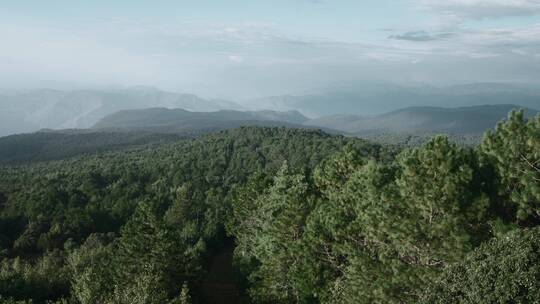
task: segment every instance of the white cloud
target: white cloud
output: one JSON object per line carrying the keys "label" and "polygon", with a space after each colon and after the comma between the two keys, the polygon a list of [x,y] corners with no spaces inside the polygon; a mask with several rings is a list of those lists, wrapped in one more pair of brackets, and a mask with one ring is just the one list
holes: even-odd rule
{"label": "white cloud", "polygon": [[[459,55],[464,57],[479,58],[490,58],[505,55],[512,55],[530,56],[540,51],[540,24],[519,28],[507,29],[503,28],[499,29],[465,29],[457,28],[452,32],[445,33],[444,39],[404,39],[412,35],[408,32],[401,35],[395,35],[390,37],[394,46],[405,51],[418,50],[425,50],[424,54],[441,55]],[[422,37],[437,37],[437,33],[422,32]],[[396,37],[402,37],[397,40]]]}
{"label": "white cloud", "polygon": [[179,24],[166,26],[159,24],[131,24],[102,27],[97,26],[80,29],[57,30],[52,28],[4,26],[0,20],[0,35],[3,41],[0,51],[0,82],[7,84],[17,81],[31,85],[46,86],[43,80],[72,81],[102,84],[143,84],[213,96],[234,98],[240,94],[256,96],[304,92],[319,89],[330,83],[351,83],[368,80],[408,81],[412,79],[436,83],[471,80],[484,81],[514,78],[540,79],[540,70],[537,66],[540,49],[540,25],[518,29],[467,30],[458,28],[439,31],[408,32],[378,44],[350,43],[285,35],[271,24],[254,22],[241,24]]}
{"label": "white cloud", "polygon": [[243,56],[237,55],[229,55],[229,57],[228,57],[230,61],[236,63],[240,63],[244,61],[244,60]]}
{"label": "white cloud", "polygon": [[512,16],[521,16],[540,15],[540,0],[417,0],[417,1],[421,7],[452,17],[461,18],[479,19],[505,17]]}

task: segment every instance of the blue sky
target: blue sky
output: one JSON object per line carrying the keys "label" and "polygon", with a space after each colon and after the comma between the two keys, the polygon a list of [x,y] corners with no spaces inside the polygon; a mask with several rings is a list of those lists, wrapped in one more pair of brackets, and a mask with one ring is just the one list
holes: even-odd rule
{"label": "blue sky", "polygon": [[33,1],[28,0],[8,1],[0,0],[0,37],[4,45],[0,50],[0,81],[7,87],[50,87],[126,85],[150,85],[170,90],[192,92],[206,96],[242,98],[276,94],[298,94],[327,89],[344,84],[375,81],[440,85],[473,82],[507,82],[528,83],[540,80],[540,0],[315,0],[298,0],[144,1],[65,0]]}
{"label": "blue sky", "polygon": [[38,1],[2,1],[2,17],[13,21],[24,20],[30,22],[60,26],[69,26],[85,23],[124,19],[173,24],[194,22],[199,23],[226,23],[230,24],[253,23],[261,23],[272,24],[279,29],[293,33],[317,37],[330,37],[337,40],[358,41],[380,30],[417,22],[419,17],[425,19],[428,14],[412,7],[407,0],[366,0],[362,1],[340,0],[329,1],[287,0],[259,1],[255,0],[185,1],[163,0],[159,1],[128,1],[124,0],[112,1],[97,0],[93,1],[70,1],[66,0]]}

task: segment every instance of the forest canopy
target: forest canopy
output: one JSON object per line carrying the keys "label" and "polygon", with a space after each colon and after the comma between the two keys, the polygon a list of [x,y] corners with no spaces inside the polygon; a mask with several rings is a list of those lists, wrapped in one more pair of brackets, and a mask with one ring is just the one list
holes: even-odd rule
{"label": "forest canopy", "polygon": [[510,112],[508,119],[486,134],[480,145],[471,148],[457,145],[444,136],[437,136],[419,146],[408,148],[377,144],[356,138],[330,135],[320,131],[283,128],[248,127],[131,150],[76,157],[58,161],[2,167],[0,173],[0,303],[214,303],[217,296],[224,303],[494,303],[535,303],[540,285],[540,253],[538,227],[540,220],[540,115],[527,119],[522,112]]}

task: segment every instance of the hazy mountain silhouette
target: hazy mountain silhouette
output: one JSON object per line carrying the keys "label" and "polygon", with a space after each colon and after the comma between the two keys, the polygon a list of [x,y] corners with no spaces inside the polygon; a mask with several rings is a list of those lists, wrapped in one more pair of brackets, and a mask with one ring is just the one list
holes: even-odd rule
{"label": "hazy mountain silhouette", "polygon": [[[248,108],[255,110],[267,109],[280,112],[296,110],[311,118],[345,114],[350,115],[372,116],[409,107],[462,107],[487,104],[502,105],[514,104],[533,109],[540,108],[540,90],[507,84],[491,83],[468,84],[441,88],[430,86],[401,86],[385,83],[380,84],[364,83],[354,87],[342,87],[318,94],[299,96],[276,96],[244,101],[240,105],[226,100],[206,99],[194,95],[167,92],[148,87],[139,87],[65,91],[48,89],[25,91],[0,92],[0,136],[18,133],[33,132],[44,128],[55,129],[90,128],[106,116],[124,110],[155,108],[180,108],[193,112],[206,112],[222,110],[242,110]],[[280,117],[269,119],[276,112],[266,111],[267,118],[260,112],[256,115],[238,117],[234,120],[267,121],[281,121],[298,124],[304,121]],[[225,122],[225,117],[238,114],[224,112],[207,117],[210,129],[215,127],[216,119],[221,119],[221,125],[236,125],[230,123],[232,116]],[[354,117],[340,116],[340,123],[345,125],[348,120],[358,120]],[[202,127],[204,115],[197,118],[197,128]],[[319,120],[322,126],[332,117]],[[357,130],[352,127],[342,127],[347,130]],[[381,129],[386,127],[370,126],[374,129]],[[376,119],[368,123],[379,123]]]}
{"label": "hazy mountain silhouette", "polygon": [[[305,125],[329,128],[349,133],[360,134],[382,134],[386,133],[409,134],[439,133],[460,134],[475,134],[482,133],[496,125],[496,123],[505,118],[512,109],[524,108],[517,105],[483,105],[477,106],[452,108],[432,107],[410,107],[375,116],[339,115],[325,116],[305,122]],[[527,116],[535,115],[539,111],[525,107],[525,112]]]}
{"label": "hazy mountain silhouette", "polygon": [[123,89],[85,90],[64,91],[47,89],[18,92],[0,95],[0,136],[16,133],[31,132],[44,128],[55,129],[78,128],[88,128],[92,126],[102,118],[109,114],[126,109],[140,109],[152,107],[182,108],[197,111],[214,111],[222,109],[239,109],[238,105],[228,101],[204,99],[190,94],[182,94],[167,92],[152,88],[144,87],[134,87]]}
{"label": "hazy mountain silhouette", "polygon": [[133,130],[151,130],[155,132],[177,132],[186,131],[217,130],[251,125],[266,126],[275,126],[279,125],[288,126],[299,126],[308,120],[308,119],[296,111],[281,112],[271,111],[247,111],[223,110],[212,112],[194,112],[181,109],[153,108],[148,109],[134,110],[124,110],[109,115],[100,120],[93,128],[98,129]]}
{"label": "hazy mountain silhouette", "polygon": [[252,106],[280,110],[295,109],[310,117],[316,117],[340,114],[367,115],[376,115],[408,107],[430,106],[439,107],[461,107],[490,104],[516,104],[535,109],[540,109],[540,90],[532,88],[526,88],[507,84],[491,83],[479,83],[444,87],[422,86],[401,86],[390,84],[361,84],[353,88],[342,88],[318,94],[299,96],[275,96],[251,100]]}

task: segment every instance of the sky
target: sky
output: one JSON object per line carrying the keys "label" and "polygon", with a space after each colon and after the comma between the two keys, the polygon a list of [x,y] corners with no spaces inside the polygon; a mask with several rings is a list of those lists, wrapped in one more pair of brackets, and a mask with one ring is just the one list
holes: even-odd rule
{"label": "sky", "polygon": [[0,88],[73,88],[146,85],[173,91],[194,93],[205,97],[246,98],[286,94],[306,94],[372,82],[440,85],[481,82],[500,82],[534,84],[540,80],[540,0],[248,0],[146,0],[47,0],[0,0]]}

